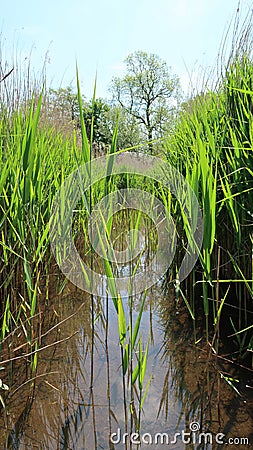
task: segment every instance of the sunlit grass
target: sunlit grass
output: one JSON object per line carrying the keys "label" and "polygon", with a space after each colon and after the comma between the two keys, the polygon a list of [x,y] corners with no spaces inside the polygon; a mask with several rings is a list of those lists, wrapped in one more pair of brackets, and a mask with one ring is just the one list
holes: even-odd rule
{"label": "sunlit grass", "polygon": [[[237,344],[237,357],[246,358],[252,350],[252,328],[251,319],[253,292],[253,117],[253,66],[251,48],[242,46],[230,60],[216,87],[195,97],[184,105],[175,125],[173,133],[165,144],[167,160],[180,171],[192,188],[198,200],[204,219],[204,239],[197,266],[183,286],[176,285],[175,297],[182,297],[195,324],[197,319],[196,312],[200,310],[205,322],[206,340],[213,343],[214,337],[220,338],[223,309],[230,300],[238,313],[229,317],[231,332]],[[58,272],[50,251],[49,234],[52,203],[58,190],[69,174],[82,164],[89,166],[93,157],[92,150],[93,120],[88,134],[84,120],[79,77],[77,70],[77,96],[79,107],[79,128],[73,128],[73,135],[66,135],[44,119],[40,122],[44,106],[45,87],[36,85],[19,96],[18,103],[14,97],[15,83],[5,86],[6,95],[0,106],[0,290],[1,299],[0,310],[1,345],[5,344],[7,335],[15,339],[15,332],[19,330],[19,339],[30,346],[31,357],[30,366],[32,371],[36,371],[38,362],[36,353],[39,346],[38,320],[41,309],[46,308],[50,292],[49,272]],[[133,187],[150,191],[162,201],[168,215],[173,216],[181,243],[178,247],[174,265],[170,269],[170,280],[177,280],[177,272],[187,244],[188,224],[178,201],[161,186],[137,175],[112,176],[113,157],[117,152],[117,126],[115,128],[109,150],[110,158],[105,179],[85,192],[76,213],[73,228],[74,237],[82,232],[82,243],[92,268],[95,263],[93,249],[89,244],[87,230],[88,217],[97,201],[117,189]],[[146,393],[144,383],[148,354],[148,341],[144,343],[139,331],[145,302],[145,292],[140,299],[140,310],[134,323],[133,316],[133,303],[131,285],[128,292],[129,301],[127,311],[115,283],[116,274],[115,266],[108,261],[107,250],[100,242],[104,253],[103,264],[108,280],[107,291],[113,301],[118,317],[119,344],[122,360],[122,377],[124,390],[130,382],[131,402],[137,385],[139,390],[139,419]],[[142,222],[140,213],[129,218],[129,229],[134,229],[131,252],[134,253],[138,232]],[[101,218],[108,242],[113,234],[113,219],[105,221]],[[96,316],[92,299],[91,315],[93,347]],[[100,228],[96,236],[100,240]],[[93,100],[93,106],[95,101],[95,86]],[[155,241],[154,233],[151,240]]]}
{"label": "sunlit grass", "polygon": [[[252,340],[247,332],[251,321],[252,301],[252,244],[253,222],[253,149],[252,139],[253,121],[253,62],[250,54],[240,53],[239,48],[236,56],[231,60],[216,90],[201,94],[187,104],[181,114],[174,134],[168,144],[168,161],[172,160],[184,175],[196,194],[201,207],[204,221],[204,240],[199,260],[203,272],[198,271],[196,280],[198,285],[202,283],[202,292],[203,312],[206,317],[206,335],[209,340],[209,332],[213,334],[213,321],[217,328],[217,317],[221,317],[224,295],[226,298],[228,286],[231,285],[232,303],[238,308],[236,319],[231,316],[234,332],[245,328],[244,338],[240,345],[239,352],[240,356],[249,356],[248,350],[252,349]],[[200,300],[194,296],[195,287],[188,284],[187,291],[193,293],[191,296],[198,305]],[[230,309],[227,314],[232,314]],[[225,292],[223,288],[225,282]]]}

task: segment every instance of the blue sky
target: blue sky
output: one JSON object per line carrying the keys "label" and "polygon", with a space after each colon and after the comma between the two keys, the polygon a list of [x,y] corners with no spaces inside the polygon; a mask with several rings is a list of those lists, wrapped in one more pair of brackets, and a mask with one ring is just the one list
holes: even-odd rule
{"label": "blue sky", "polygon": [[[156,53],[171,66],[172,72],[179,75],[183,87],[186,92],[191,78],[194,86],[204,73],[208,73],[215,63],[223,35],[235,13],[239,0],[92,0],[69,0],[36,2],[31,0],[0,0],[0,24],[3,59],[10,61],[17,55],[21,66],[25,67],[28,58],[31,52],[31,66],[39,72],[46,58],[48,83],[54,86],[75,84],[75,63],[77,59],[83,92],[89,98],[92,92],[96,70],[98,75],[97,96],[109,97],[108,86],[113,76],[123,75],[123,61],[129,53],[138,50]],[[252,0],[241,0],[241,13],[243,18],[247,10],[253,6]]]}

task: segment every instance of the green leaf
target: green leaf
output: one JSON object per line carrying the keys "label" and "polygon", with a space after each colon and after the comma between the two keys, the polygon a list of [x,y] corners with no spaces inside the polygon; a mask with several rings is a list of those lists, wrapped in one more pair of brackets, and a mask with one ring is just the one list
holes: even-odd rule
{"label": "green leaf", "polygon": [[118,295],[118,299],[117,303],[118,307],[118,326],[120,341],[120,345],[123,347],[125,343],[126,339],[126,323],[125,314],[122,302],[120,295]]}
{"label": "green leaf", "polygon": [[132,349],[134,349],[138,334],[140,326],[142,316],[145,303],[147,292],[146,290],[145,290],[142,301],[140,309],[134,328],[133,334],[131,337],[131,345]]}
{"label": "green leaf", "polygon": [[129,344],[126,344],[124,351],[123,364],[123,375],[125,375],[127,371],[129,360]]}

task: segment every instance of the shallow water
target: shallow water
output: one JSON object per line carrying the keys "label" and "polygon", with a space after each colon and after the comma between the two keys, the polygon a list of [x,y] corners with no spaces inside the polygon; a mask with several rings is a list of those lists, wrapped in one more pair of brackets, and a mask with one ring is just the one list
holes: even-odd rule
{"label": "shallow water", "polygon": [[[106,300],[94,300],[96,316],[93,359],[91,354],[92,338],[90,315],[90,297],[67,284],[60,298],[49,306],[44,325],[46,329],[68,317],[74,315],[42,339],[41,346],[50,346],[39,353],[39,362],[35,383],[29,382],[16,390],[25,381],[27,366],[20,362],[14,363],[11,395],[6,400],[8,415],[2,410],[0,441],[0,448],[20,449],[67,450],[114,449],[137,448],[136,442],[139,438],[130,434],[130,424],[128,424],[128,436],[124,437],[125,427],[120,350],[118,334],[117,316],[112,301],[108,299],[108,311]],[[186,449],[250,448],[242,438],[252,439],[252,389],[247,388],[247,377],[233,365],[226,365],[221,358],[208,357],[204,346],[198,350],[193,343],[192,329],[188,321],[188,315],[183,305],[176,307],[175,299],[169,294],[165,295],[160,286],[149,290],[141,323],[141,332],[144,345],[150,336],[149,352],[145,384],[150,380],[141,418],[140,440],[144,449]],[[228,373],[239,381],[235,383],[242,396],[237,395],[228,383],[220,377]],[[138,311],[141,302],[137,298],[133,310]],[[93,360],[93,387],[91,388],[91,364]],[[225,443],[229,438],[236,439],[231,446]],[[67,338],[64,342],[51,346],[54,342]],[[197,430],[189,435],[190,428]],[[200,436],[201,431],[209,434]],[[106,328],[106,314],[109,318]],[[138,400],[134,406],[138,410]],[[217,432],[224,434],[216,437]],[[158,433],[165,433],[162,438]],[[218,444],[222,439],[225,444]],[[127,311],[127,300],[124,305]]]}

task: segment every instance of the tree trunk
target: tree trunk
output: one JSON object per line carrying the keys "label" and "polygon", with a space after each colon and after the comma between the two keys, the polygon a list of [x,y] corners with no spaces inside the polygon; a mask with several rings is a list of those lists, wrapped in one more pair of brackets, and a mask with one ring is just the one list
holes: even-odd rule
{"label": "tree trunk", "polygon": [[153,152],[153,145],[152,141],[153,137],[153,130],[151,126],[150,115],[150,101],[147,102],[146,115],[146,123],[148,134],[148,146],[149,152],[152,156]]}
{"label": "tree trunk", "polygon": [[152,156],[153,152],[153,142],[152,144],[153,137],[152,130],[150,127],[148,130],[148,146],[149,152]]}

